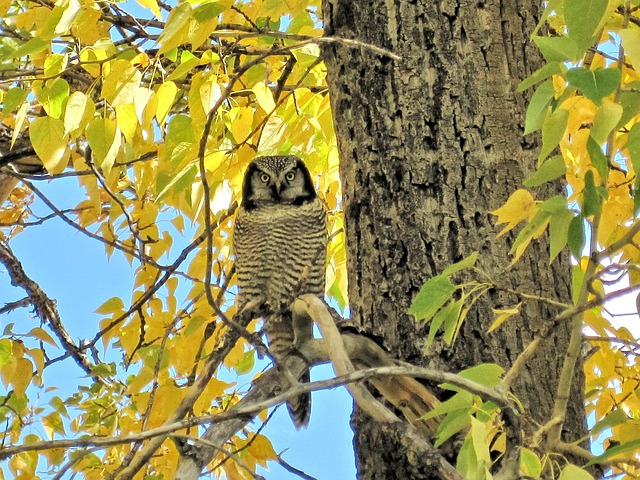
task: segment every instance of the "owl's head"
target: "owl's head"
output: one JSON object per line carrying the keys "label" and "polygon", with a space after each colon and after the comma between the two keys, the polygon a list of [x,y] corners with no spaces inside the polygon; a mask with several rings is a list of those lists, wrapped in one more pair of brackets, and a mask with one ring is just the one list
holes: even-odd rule
{"label": "owl's head", "polygon": [[286,204],[301,205],[316,198],[316,192],[309,172],[301,159],[295,156],[262,156],[254,159],[249,165],[245,173],[243,184],[243,207],[248,210],[264,205],[281,203]]}

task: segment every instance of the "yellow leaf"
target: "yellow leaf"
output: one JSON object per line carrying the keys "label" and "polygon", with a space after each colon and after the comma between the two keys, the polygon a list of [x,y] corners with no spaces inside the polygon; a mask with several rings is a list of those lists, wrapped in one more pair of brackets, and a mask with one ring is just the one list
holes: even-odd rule
{"label": "yellow leaf", "polygon": [[493,324],[492,324],[488,330],[488,334],[489,333],[498,328],[503,322],[511,316],[515,315],[519,313],[519,309],[521,305],[521,301],[519,304],[514,307],[510,309],[492,309],[493,313],[498,316],[497,317]]}
{"label": "yellow leaf", "polygon": [[192,8],[187,2],[182,2],[172,9],[166,22],[165,27],[158,40],[160,47],[158,53],[160,55],[180,45],[185,42],[188,36],[189,32],[190,21],[193,15]]}
{"label": "yellow leaf", "polygon": [[32,336],[38,339],[55,347],[58,346],[55,341],[46,331],[39,327],[35,327],[27,333],[27,336]]}
{"label": "yellow leaf", "polygon": [[264,466],[266,466],[266,461],[277,459],[278,456],[273,447],[269,439],[265,436],[257,433],[249,442],[249,452]]}
{"label": "yellow leaf", "polygon": [[98,165],[104,172],[108,176],[113,165],[119,149],[121,141],[116,122],[110,119],[104,118],[94,118],[88,125],[86,129],[86,136],[96,161]]}
{"label": "yellow leaf", "polygon": [[514,256],[511,265],[515,264],[520,258],[532,240],[541,236],[546,230],[550,220],[547,218],[531,235],[518,246],[513,254]]}
{"label": "yellow leaf", "polygon": [[629,29],[623,29],[618,31],[622,41],[622,45],[624,48],[625,55],[634,67],[636,71],[640,71],[640,31]]}
{"label": "yellow leaf", "polygon": [[7,12],[8,12],[10,7],[11,7],[12,1],[13,0],[0,0],[0,17],[4,17]]}
{"label": "yellow leaf", "polygon": [[75,91],[69,97],[65,108],[64,119],[63,118],[65,133],[70,133],[81,128],[83,126],[92,118],[87,118],[89,113],[93,116],[95,109],[93,102],[83,92]]}
{"label": "yellow leaf", "polygon": [[228,367],[228,368],[232,368],[236,366],[244,357],[244,342],[239,340],[231,350],[224,360],[224,365]]}
{"label": "yellow leaf", "polygon": [[83,68],[90,74],[95,78],[99,77],[101,75],[101,71],[100,64],[96,61],[101,60],[107,57],[103,51],[96,51],[91,47],[87,47],[80,52],[80,62]]}
{"label": "yellow leaf", "polygon": [[222,93],[221,87],[217,82],[213,81],[208,81],[203,83],[199,90],[200,96],[200,100],[205,113],[207,116],[219,100]]}
{"label": "yellow leaf", "polygon": [[231,125],[232,133],[237,143],[243,142],[251,134],[253,122],[253,109],[250,107],[242,107],[236,109],[236,116]]}
{"label": "yellow leaf", "polygon": [[133,143],[138,125],[138,119],[134,105],[130,103],[123,104],[115,106],[116,114],[116,121],[118,126],[129,143]]}
{"label": "yellow leaf", "polygon": [[160,124],[163,124],[170,109],[175,99],[178,89],[174,82],[168,81],[159,86],[157,91],[158,105],[156,111],[156,118]]}
{"label": "yellow leaf", "polygon": [[103,303],[95,312],[102,315],[113,314],[120,314],[124,312],[124,303],[122,299],[118,297],[112,297]]}
{"label": "yellow leaf", "polygon": [[39,348],[35,348],[33,349],[26,349],[25,353],[30,356],[33,360],[36,366],[36,370],[40,375],[44,369],[45,363],[45,359],[43,350]]}
{"label": "yellow leaf", "polygon": [[254,94],[259,105],[267,114],[271,113],[276,108],[275,104],[272,91],[264,82],[257,82],[251,89]]}
{"label": "yellow leaf", "polygon": [[156,17],[157,18],[161,20],[163,18],[162,17],[157,0],[137,0],[138,3],[142,6],[149,9]]}
{"label": "yellow leaf", "polygon": [[151,128],[151,123],[156,113],[157,107],[157,96],[155,92],[144,87],[140,87],[135,90],[133,105],[134,104],[138,120],[143,129],[148,130]]}
{"label": "yellow leaf", "polygon": [[511,195],[505,204],[501,207],[489,213],[498,216],[497,224],[507,223],[507,225],[497,236],[499,237],[511,230],[520,222],[529,218],[535,213],[535,208],[536,203],[530,192],[524,189],[519,189]]}
{"label": "yellow leaf", "polygon": [[27,358],[15,358],[13,361],[6,365],[2,370],[5,382],[12,384],[15,391],[18,395],[22,396],[25,392],[32,378],[33,372],[33,365]]}
{"label": "yellow leaf", "polygon": [[208,381],[202,393],[198,398],[194,405],[193,410],[197,415],[208,413],[212,405],[217,398],[223,396],[226,390],[235,385],[232,383],[227,383],[215,378]]}
{"label": "yellow leaf", "polygon": [[136,68],[128,60],[120,59],[110,64],[110,71],[105,77],[101,96],[113,106],[125,104],[133,102],[135,94],[142,78],[140,71]]}
{"label": "yellow leaf", "polygon": [[32,122],[29,131],[30,138],[34,149],[42,161],[48,172],[52,174],[62,173],[68,164],[69,151],[68,150],[68,136],[65,132],[64,124],[61,120],[50,117],[39,117]]}
{"label": "yellow leaf", "polygon": [[101,15],[102,11],[98,5],[94,3],[80,10],[71,29],[73,33],[83,45],[90,45],[95,43],[108,34],[108,27],[106,22],[100,22]]}

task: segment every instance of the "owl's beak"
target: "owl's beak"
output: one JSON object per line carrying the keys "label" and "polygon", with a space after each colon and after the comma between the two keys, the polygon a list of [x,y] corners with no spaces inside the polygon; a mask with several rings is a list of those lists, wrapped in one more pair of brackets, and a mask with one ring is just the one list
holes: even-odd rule
{"label": "owl's beak", "polygon": [[279,181],[275,181],[273,185],[272,184],[272,189],[277,199],[278,197],[279,199],[281,191],[282,187],[282,183]]}

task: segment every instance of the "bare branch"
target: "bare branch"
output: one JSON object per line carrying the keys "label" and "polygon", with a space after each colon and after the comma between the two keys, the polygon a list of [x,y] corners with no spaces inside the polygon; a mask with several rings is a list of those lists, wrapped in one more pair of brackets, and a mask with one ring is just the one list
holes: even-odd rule
{"label": "bare branch", "polygon": [[[56,302],[48,297],[37,283],[28,277],[21,264],[7,244],[0,242],[0,261],[6,268],[11,278],[12,285],[23,289],[28,295],[29,301],[34,305],[37,314],[43,322],[48,324],[64,348],[76,362],[86,373],[91,374],[93,365],[86,355],[83,349],[74,343],[62,322],[57,309]],[[95,380],[105,383],[103,379],[99,377]]]}

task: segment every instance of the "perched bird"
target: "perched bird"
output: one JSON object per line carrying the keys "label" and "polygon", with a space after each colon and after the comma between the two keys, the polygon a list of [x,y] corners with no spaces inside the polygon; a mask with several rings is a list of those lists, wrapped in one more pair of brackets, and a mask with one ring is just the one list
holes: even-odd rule
{"label": "perched bird", "polygon": [[[239,292],[238,309],[257,299],[261,301],[270,353],[281,366],[288,356],[296,353],[295,347],[312,338],[313,322],[308,316],[292,311],[291,303],[299,295],[309,293],[323,297],[325,286],[327,231],[327,211],[324,203],[317,195],[309,172],[301,159],[295,156],[263,156],[255,159],[249,164],[243,180],[242,201],[238,211],[234,234],[234,245]],[[310,394],[306,394],[289,401],[287,405],[291,417],[297,429],[308,424],[310,413]],[[308,370],[301,375],[300,381],[308,382],[310,378]]]}

